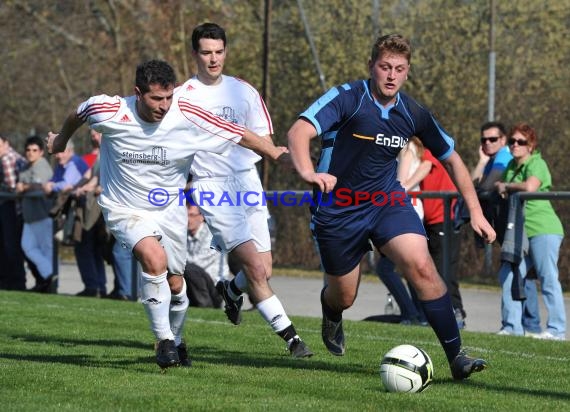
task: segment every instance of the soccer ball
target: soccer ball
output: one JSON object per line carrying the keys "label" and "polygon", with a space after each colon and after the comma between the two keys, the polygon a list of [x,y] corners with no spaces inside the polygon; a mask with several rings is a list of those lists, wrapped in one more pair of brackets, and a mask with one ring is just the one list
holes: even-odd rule
{"label": "soccer ball", "polygon": [[431,359],[425,351],[415,346],[404,344],[395,347],[388,351],[382,360],[380,366],[380,374],[384,387],[390,392],[410,392],[408,393],[420,392],[427,388],[433,379],[433,365]]}

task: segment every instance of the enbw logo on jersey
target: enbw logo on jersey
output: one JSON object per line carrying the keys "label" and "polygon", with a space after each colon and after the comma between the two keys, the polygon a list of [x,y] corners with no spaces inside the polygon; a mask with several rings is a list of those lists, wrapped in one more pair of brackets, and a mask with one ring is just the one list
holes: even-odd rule
{"label": "enbw logo on jersey", "polygon": [[403,148],[406,144],[408,140],[399,136],[394,136],[388,137],[382,134],[376,134],[375,144],[388,147],[395,148]]}

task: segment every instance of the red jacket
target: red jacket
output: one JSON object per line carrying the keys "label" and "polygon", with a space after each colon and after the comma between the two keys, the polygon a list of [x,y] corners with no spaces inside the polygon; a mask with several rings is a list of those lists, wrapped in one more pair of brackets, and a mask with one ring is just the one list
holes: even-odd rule
{"label": "red jacket", "polygon": [[[434,157],[428,149],[424,150],[423,160],[429,160],[433,165],[429,173],[420,183],[420,187],[422,191],[458,191],[444,166]],[[443,223],[444,219],[444,206],[443,199],[429,199],[423,198],[424,217],[424,225],[431,225]],[[457,199],[453,199],[451,205],[451,216],[453,219],[453,208]]]}

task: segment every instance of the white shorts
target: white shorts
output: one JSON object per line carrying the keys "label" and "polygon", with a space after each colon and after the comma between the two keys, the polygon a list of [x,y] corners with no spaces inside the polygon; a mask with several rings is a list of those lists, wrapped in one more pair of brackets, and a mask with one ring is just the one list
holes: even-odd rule
{"label": "white shorts", "polygon": [[100,196],[99,202],[107,226],[121,246],[130,250],[144,237],[155,236],[166,252],[168,272],[172,274],[180,275],[184,273],[186,258],[187,226],[187,214],[186,207],[175,201],[164,207],[158,207],[154,210],[131,209],[110,200],[104,196]]}
{"label": "white shorts", "polygon": [[234,248],[252,239],[258,252],[266,252],[271,250],[271,242],[268,225],[269,212],[265,204],[263,190],[257,169],[253,168],[247,171],[241,172],[233,176],[196,178],[192,182],[192,197],[195,203],[200,209],[213,235],[212,246],[221,252],[231,252]]}

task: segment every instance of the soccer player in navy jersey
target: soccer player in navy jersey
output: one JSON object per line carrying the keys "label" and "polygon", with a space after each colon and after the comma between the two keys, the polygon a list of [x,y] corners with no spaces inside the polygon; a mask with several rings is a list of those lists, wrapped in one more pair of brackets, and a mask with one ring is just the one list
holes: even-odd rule
{"label": "soccer player in navy jersey", "polygon": [[[368,65],[370,78],[332,88],[303,112],[288,132],[289,148],[295,166],[302,179],[315,186],[316,196],[312,210],[311,228],[320,253],[326,279],[321,295],[323,317],[322,339],[329,352],[339,356],[346,353],[341,313],[353,304],[357,294],[361,273],[360,260],[370,249],[369,242],[399,266],[417,292],[428,321],[435,332],[446,354],[454,379],[464,379],[487,366],[484,360],[468,356],[461,348],[461,339],[448,292],[429,254],[424,227],[396,176],[398,152],[414,134],[448,169],[464,199],[470,212],[472,228],[488,242],[494,241],[496,234],[483,215],[467,169],[454,148],[454,142],[427,110],[400,90],[410,70],[411,48],[409,41],[400,35],[392,34],[377,38]],[[321,138],[322,149],[316,172],[311,160],[309,149],[311,140],[317,136]]]}

